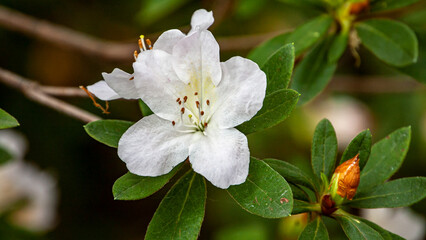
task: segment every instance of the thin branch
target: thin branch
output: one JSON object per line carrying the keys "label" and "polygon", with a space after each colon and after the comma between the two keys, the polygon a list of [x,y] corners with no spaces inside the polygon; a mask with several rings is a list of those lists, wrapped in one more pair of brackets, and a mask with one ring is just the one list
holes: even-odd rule
{"label": "thin branch", "polygon": [[83,91],[79,88],[75,87],[66,87],[48,86],[41,86],[40,85],[39,90],[46,94],[55,96],[70,97],[88,97],[88,95]]}
{"label": "thin branch", "polygon": [[[64,47],[111,61],[124,62],[129,62],[133,61],[133,53],[137,46],[136,39],[134,43],[129,43],[108,41],[91,36],[56,24],[41,20],[7,8],[0,5],[0,26],[10,30],[19,32],[28,36],[52,43],[61,47]],[[222,51],[248,50],[253,48],[263,41],[273,36],[278,34],[278,32],[250,35],[242,36],[217,38]],[[147,37],[153,40],[159,37],[157,32],[152,34],[147,34]]]}
{"label": "thin branch", "polygon": [[86,111],[60,100],[50,96],[44,93],[40,88],[41,88],[39,84],[33,81],[24,78],[9,71],[0,68],[0,82],[3,82],[4,84],[19,90],[23,93],[30,99],[35,101],[39,103],[54,109],[67,115],[87,123],[101,119],[101,118]]}

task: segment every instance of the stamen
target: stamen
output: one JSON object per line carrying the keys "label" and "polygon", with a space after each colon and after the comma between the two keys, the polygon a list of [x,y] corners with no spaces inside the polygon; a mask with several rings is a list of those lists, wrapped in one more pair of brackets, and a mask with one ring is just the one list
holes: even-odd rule
{"label": "stamen", "polygon": [[208,124],[206,121],[204,124],[204,128],[206,128]]}
{"label": "stamen", "polygon": [[184,114],[185,110],[185,108],[181,108],[181,113]]}
{"label": "stamen", "polygon": [[209,105],[210,105],[210,102],[207,98],[206,104]]}
{"label": "stamen", "polygon": [[140,51],[144,51],[142,43],[142,40],[140,39],[138,39],[138,44]]}
{"label": "stamen", "polygon": [[200,104],[199,100],[198,102],[197,100],[196,103],[197,108],[199,108]]}
{"label": "stamen", "polygon": [[187,116],[190,118],[192,118],[192,115],[190,114]]}
{"label": "stamen", "polygon": [[177,104],[181,105],[182,103],[182,101],[178,101],[180,102]]}
{"label": "stamen", "polygon": [[175,121],[172,121],[172,125],[175,126]]}
{"label": "stamen", "polygon": [[134,76],[133,76],[128,80],[134,80]]}
{"label": "stamen", "polygon": [[202,111],[200,113],[202,117],[204,115],[204,111]]}
{"label": "stamen", "polygon": [[144,39],[144,35],[140,35],[140,39],[143,47],[143,51],[146,51],[147,50]]}
{"label": "stamen", "polygon": [[134,58],[136,62],[138,55],[138,53],[135,49],[134,54]]}
{"label": "stamen", "polygon": [[180,98],[177,98],[176,102],[179,102],[180,100]]}
{"label": "stamen", "polygon": [[105,101],[106,105],[105,108],[101,106],[101,105],[97,103],[93,95],[87,90],[88,89],[83,86],[80,86],[80,89],[84,90],[89,97],[90,97],[93,102],[94,106],[101,109],[102,110],[104,114],[108,114],[111,112],[108,112],[109,105],[108,101]]}
{"label": "stamen", "polygon": [[183,101],[184,99],[184,103],[186,103],[188,97],[186,96],[184,96]]}
{"label": "stamen", "polygon": [[195,92],[194,95],[198,95],[198,92]]}
{"label": "stamen", "polygon": [[150,50],[152,50],[152,44],[150,40],[151,39],[146,39],[146,43],[147,43],[149,51]]}

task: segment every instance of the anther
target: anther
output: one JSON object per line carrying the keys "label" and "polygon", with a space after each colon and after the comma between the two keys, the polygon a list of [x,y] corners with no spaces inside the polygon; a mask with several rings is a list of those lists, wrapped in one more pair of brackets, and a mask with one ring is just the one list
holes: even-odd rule
{"label": "anther", "polygon": [[138,53],[135,49],[134,54],[134,58],[136,62],[138,55]]}
{"label": "anther", "polygon": [[184,114],[185,110],[185,108],[181,108],[181,113]]}
{"label": "anther", "polygon": [[134,76],[133,76],[128,80],[134,80]]}
{"label": "anther", "polygon": [[202,117],[204,115],[204,111],[202,111],[200,113]]}
{"label": "anther", "polygon": [[198,109],[200,104],[199,102],[200,101],[196,101],[196,105]]}
{"label": "anther", "polygon": [[181,105],[182,103],[182,101],[179,101],[178,104]]}
{"label": "anther", "polygon": [[195,92],[194,95],[198,95],[198,92]]}
{"label": "anther", "polygon": [[148,49],[151,50],[152,48],[152,44],[150,40],[151,39],[146,39],[146,42],[148,46]]}
{"label": "anther", "polygon": [[207,98],[206,104],[209,105],[210,103],[210,102]]}
{"label": "anther", "polygon": [[175,126],[175,121],[172,121],[172,125]]}
{"label": "anther", "polygon": [[179,102],[180,100],[180,98],[177,98],[176,102]]}
{"label": "anther", "polygon": [[206,128],[208,124],[207,123],[206,121],[204,124],[204,128]]}
{"label": "anther", "polygon": [[138,44],[140,51],[143,51],[144,50],[143,47],[142,43],[142,39],[138,39]]}
{"label": "anther", "polygon": [[184,103],[186,103],[188,97],[186,96],[184,96],[183,101],[184,99]]}
{"label": "anther", "polygon": [[144,39],[144,35],[140,35],[140,38],[138,42],[140,49],[142,46],[141,52],[142,50],[145,51],[147,50]]}

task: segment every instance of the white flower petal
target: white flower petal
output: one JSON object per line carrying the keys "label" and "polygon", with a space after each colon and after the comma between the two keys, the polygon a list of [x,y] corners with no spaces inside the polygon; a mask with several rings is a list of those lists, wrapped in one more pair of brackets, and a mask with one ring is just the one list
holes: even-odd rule
{"label": "white flower petal", "polygon": [[264,72],[260,70],[257,64],[250,60],[240,57],[233,57],[222,64],[223,77],[216,89],[216,93],[218,97],[214,107],[214,112],[212,121],[216,122],[220,128],[229,128],[234,127],[250,119],[261,109],[265,95],[266,87],[266,76]]}
{"label": "white flower petal", "polygon": [[102,73],[103,76],[105,80],[109,87],[110,87],[121,97],[125,99],[137,99],[139,98],[137,88],[135,88],[134,80],[130,80],[132,77],[132,75],[125,72],[120,69],[116,68],[110,73]]}
{"label": "white flower petal", "polygon": [[143,51],[143,55],[140,54],[137,61],[133,65],[135,71],[134,76],[135,76],[134,83],[137,89],[140,89],[139,94],[141,98],[150,108],[155,114],[164,119],[175,121],[180,117],[180,107],[176,101],[177,98],[181,97],[179,93],[181,89],[185,88],[185,84],[177,77],[172,67],[172,56],[164,51],[158,50]]}
{"label": "white flower petal", "polygon": [[186,36],[181,31],[176,29],[172,29],[167,31],[160,35],[156,42],[154,44],[154,49],[158,50],[162,50],[170,54],[172,53],[174,45],[180,40]]}
{"label": "white flower petal", "polygon": [[95,95],[98,98],[105,101],[113,100],[121,98],[112,88],[110,88],[106,82],[102,80],[103,81],[99,81],[92,85],[87,86],[88,91]]}
{"label": "white flower petal", "polygon": [[143,118],[132,126],[124,133],[119,142],[118,149],[118,154],[121,160],[125,162],[129,171],[135,174],[143,176],[157,176],[165,174],[169,172],[177,165],[188,157],[188,150],[191,134],[177,132],[170,121],[164,120],[155,115],[151,115]]}
{"label": "white flower petal", "polygon": [[196,31],[201,31],[206,30],[213,24],[214,20],[212,11],[209,12],[204,9],[199,9],[193,13],[191,20],[191,26],[192,28],[188,34],[189,35]]}
{"label": "white flower petal", "polygon": [[210,80],[217,86],[221,80],[222,71],[220,65],[219,46],[211,32],[205,31],[197,32],[180,40],[173,48],[173,54],[174,58],[173,62],[173,66],[176,73],[183,82],[188,83],[195,78],[202,82]]}
{"label": "white flower petal", "polygon": [[229,129],[212,129],[209,125],[206,136],[201,133],[196,134],[198,135],[189,148],[189,159],[195,172],[196,172],[202,175],[214,185],[217,187],[225,189],[232,185],[237,185],[242,183],[245,181],[248,174],[250,158],[247,139],[245,135],[233,128]]}

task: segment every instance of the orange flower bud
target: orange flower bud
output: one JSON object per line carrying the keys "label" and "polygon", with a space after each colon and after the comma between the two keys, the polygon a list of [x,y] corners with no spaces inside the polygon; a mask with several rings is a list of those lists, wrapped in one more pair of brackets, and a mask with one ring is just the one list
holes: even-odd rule
{"label": "orange flower bud", "polygon": [[359,157],[359,153],[354,157],[346,161],[337,167],[333,175],[332,182],[330,186],[332,186],[335,181],[337,181],[337,188],[336,193],[342,197],[347,199],[352,200],[355,195],[360,179]]}
{"label": "orange flower bud", "polygon": [[369,0],[366,0],[351,4],[350,9],[350,14],[358,14],[360,13],[369,7]]}

